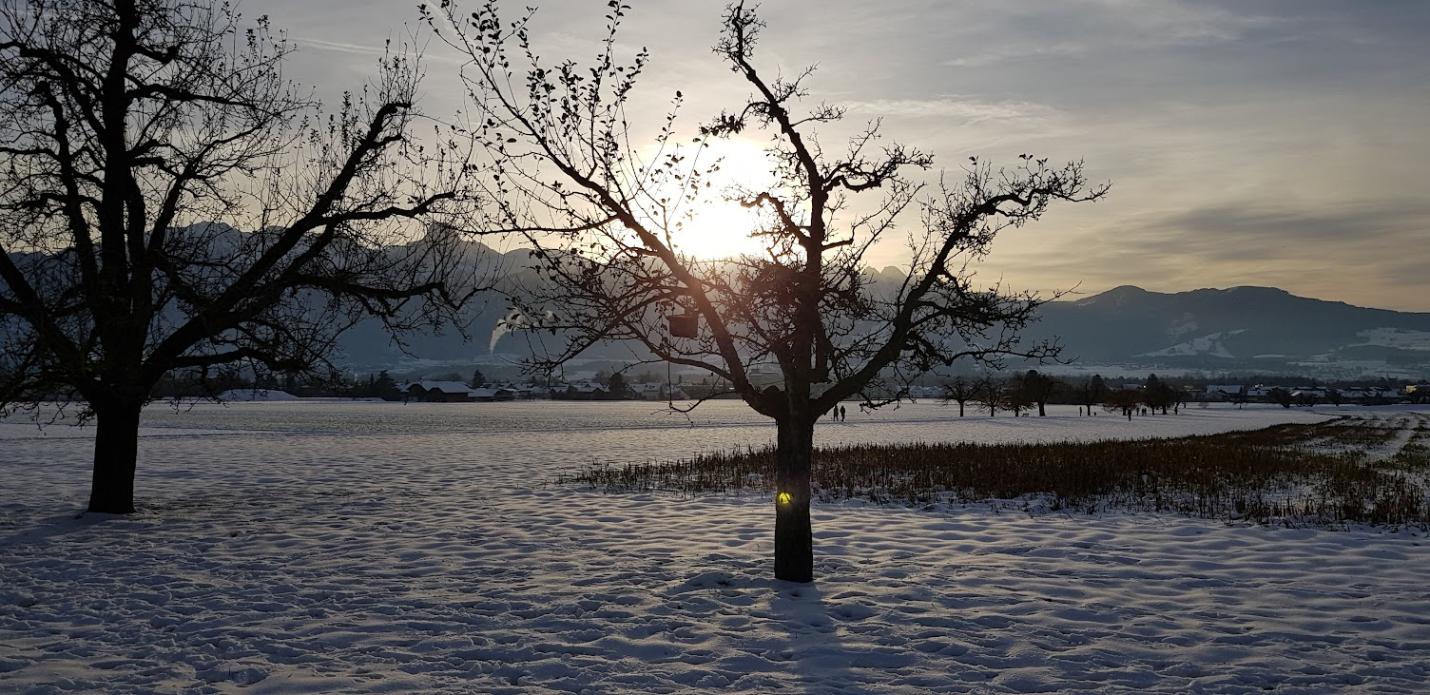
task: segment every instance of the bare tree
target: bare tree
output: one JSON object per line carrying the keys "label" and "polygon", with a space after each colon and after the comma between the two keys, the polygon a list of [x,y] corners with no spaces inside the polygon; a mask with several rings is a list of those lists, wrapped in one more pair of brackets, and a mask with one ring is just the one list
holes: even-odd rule
{"label": "bare tree", "polygon": [[1021,417],[1024,411],[1032,409],[1034,402],[1030,394],[1030,390],[1026,383],[1027,377],[1022,374],[1016,374],[1005,382],[1000,389],[1002,407],[1008,410],[1015,417]]}
{"label": "bare tree", "polygon": [[[628,6],[611,0],[602,51],[591,66],[543,63],[530,45],[530,12],[513,22],[501,18],[496,0],[488,0],[470,14],[449,3],[424,11],[439,34],[471,58],[461,72],[476,107],[474,134],[495,160],[490,196],[500,217],[482,226],[520,236],[534,248],[535,261],[548,283],[519,302],[527,328],[565,339],[535,370],[565,362],[600,341],[633,341],[657,360],[700,369],[724,379],[751,408],[776,421],[775,576],[795,582],[813,579],[810,509],[814,422],[839,402],[857,395],[870,408],[894,401],[922,373],[966,359],[996,362],[1005,355],[1048,358],[1053,345],[1021,345],[1017,337],[1040,303],[1036,296],[976,287],[967,264],[984,256],[997,232],[1038,219],[1054,200],[1083,201],[1101,198],[1106,188],[1087,185],[1081,163],[1055,167],[1027,155],[1011,170],[997,170],[973,158],[959,179],[926,198],[908,172],[931,168],[929,154],[882,141],[873,123],[836,151],[822,147],[814,130],[840,120],[843,110],[823,105],[800,111],[810,70],[772,79],[753,62],[762,22],[742,3],[728,7],[715,52],[751,91],[748,99],[702,127],[697,143],[685,147],[676,126],[680,92],[649,147],[634,146],[626,106],[649,57],[641,50],[627,63],[617,52],[616,35]],[[769,136],[772,186],[730,190],[727,195],[763,216],[755,234],[765,252],[719,262],[695,257],[682,246],[681,226],[711,178],[710,142],[756,132]],[[896,286],[879,285],[867,271],[865,252],[896,229],[911,236],[910,273]],[[754,367],[769,366],[779,377],[761,382]]]}
{"label": "bare tree", "polygon": [[329,115],[281,74],[292,45],[272,35],[265,18],[247,24],[226,5],[182,0],[36,0],[0,7],[0,329],[0,407],[10,410],[57,398],[83,403],[81,419],[97,419],[90,511],[131,513],[140,411],[162,376],[178,369],[204,375],[222,366],[245,361],[273,372],[301,371],[322,364],[337,335],[365,316],[376,316],[394,330],[442,323],[465,297],[452,289],[465,243],[453,233],[423,233],[422,221],[465,211],[468,192],[457,188],[467,166],[458,148],[423,148],[410,139],[420,64],[407,50],[389,51],[377,79]]}
{"label": "bare tree", "polygon": [[1139,390],[1117,389],[1107,392],[1104,398],[1104,407],[1110,412],[1121,412],[1130,421],[1142,404],[1143,396]]}
{"label": "bare tree", "polygon": [[1046,416],[1046,404],[1054,395],[1063,383],[1052,377],[1042,374],[1035,370],[1028,370],[1021,378],[1021,390],[1026,399],[1037,406],[1038,413],[1040,417]]}
{"label": "bare tree", "polygon": [[1181,403],[1182,396],[1178,389],[1161,380],[1154,374],[1150,374],[1147,378],[1142,392],[1143,400],[1151,410],[1153,415],[1160,410],[1162,414],[1167,414],[1168,409]]}
{"label": "bare tree", "polygon": [[973,401],[982,407],[987,409],[990,417],[996,417],[997,411],[1005,406],[1004,387],[1002,383],[990,377],[984,377],[974,384],[974,392]]}
{"label": "bare tree", "polygon": [[957,402],[959,409],[959,417],[964,417],[966,403],[973,399],[976,394],[978,383],[968,380],[961,376],[957,376],[944,384],[944,402]]}
{"label": "bare tree", "polygon": [[1099,375],[1095,374],[1086,381],[1082,386],[1078,387],[1077,394],[1081,405],[1085,406],[1086,415],[1092,415],[1094,406],[1102,402],[1107,390],[1103,378]]}

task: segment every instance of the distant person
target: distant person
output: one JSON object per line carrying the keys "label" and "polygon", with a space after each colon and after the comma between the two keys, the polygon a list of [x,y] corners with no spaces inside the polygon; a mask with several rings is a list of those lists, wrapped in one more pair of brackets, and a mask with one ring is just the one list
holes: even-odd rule
{"label": "distant person", "polygon": [[839,414],[841,422],[847,421],[847,410],[842,404],[839,408]]}

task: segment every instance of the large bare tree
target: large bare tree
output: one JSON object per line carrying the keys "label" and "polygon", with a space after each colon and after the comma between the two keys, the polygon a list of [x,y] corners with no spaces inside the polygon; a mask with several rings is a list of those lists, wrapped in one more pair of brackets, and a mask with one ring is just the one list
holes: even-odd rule
{"label": "large bare tree", "polygon": [[[471,58],[460,71],[471,93],[473,134],[492,157],[490,232],[516,234],[531,245],[544,281],[520,302],[523,327],[565,339],[538,369],[566,361],[600,341],[633,341],[659,360],[709,372],[729,384],[749,406],[777,423],[775,576],[805,582],[814,577],[810,509],[814,423],[841,401],[857,397],[874,406],[898,397],[913,377],[964,358],[995,362],[1004,356],[1047,357],[1050,345],[1019,345],[1017,331],[1034,318],[1037,297],[977,287],[967,265],[985,255],[998,231],[1037,219],[1053,200],[1096,200],[1106,188],[1087,184],[1080,163],[1051,168],[1044,160],[1024,156],[1013,169],[997,170],[974,158],[955,181],[926,196],[911,174],[932,167],[932,157],[916,149],[883,142],[874,123],[857,131],[842,149],[822,148],[817,130],[835,127],[844,111],[827,105],[801,109],[809,71],[771,79],[753,59],[763,23],[742,3],[728,7],[715,52],[750,90],[748,99],[705,124],[691,145],[676,129],[680,92],[648,143],[639,146],[627,116],[636,80],[648,64],[645,50],[623,59],[615,37],[629,6],[610,1],[603,48],[590,65],[544,63],[531,48],[530,11],[512,22],[490,0],[469,14],[448,1],[424,13],[441,36]],[[773,183],[757,189],[737,186],[727,194],[761,215],[762,224],[750,233],[763,242],[764,253],[714,261],[693,255],[682,244],[682,228],[718,166],[706,153],[714,139],[766,135]],[[863,259],[876,242],[908,228],[910,269],[900,283],[876,282]],[[779,378],[763,382],[754,367],[771,367]]]}
{"label": "large bare tree", "polygon": [[960,418],[965,417],[965,405],[977,396],[978,382],[961,376],[956,376],[951,380],[944,383],[943,390],[943,402],[954,402],[958,404]]}
{"label": "large bare tree", "polygon": [[301,371],[323,362],[337,335],[364,316],[377,316],[395,330],[442,322],[463,299],[463,243],[451,233],[427,233],[422,226],[465,208],[463,151],[412,142],[414,95],[421,67],[411,50],[390,50],[377,77],[330,114],[282,75],[292,45],[270,32],[266,17],[248,23],[225,4],[182,0],[7,0],[0,8],[0,344],[0,410],[31,407],[44,400],[72,400],[97,421],[90,511],[133,512],[139,411],[162,375],[178,369],[203,374],[211,367],[243,361],[272,370]]}

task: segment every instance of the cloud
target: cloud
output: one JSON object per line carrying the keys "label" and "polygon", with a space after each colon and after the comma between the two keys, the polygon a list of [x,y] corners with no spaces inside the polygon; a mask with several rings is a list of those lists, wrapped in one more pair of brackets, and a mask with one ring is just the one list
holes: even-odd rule
{"label": "cloud", "polygon": [[1173,213],[1144,226],[1129,243],[1145,251],[1195,257],[1208,261],[1241,259],[1255,254],[1270,263],[1280,258],[1320,257],[1341,262],[1356,258],[1371,260],[1382,257],[1387,251],[1418,252],[1430,234],[1430,204],[1413,200],[1392,199],[1297,205],[1256,202],[1212,205]]}
{"label": "cloud", "polygon": [[384,54],[384,48],[380,46],[373,46],[325,40],[307,37],[298,37],[294,40],[302,45],[312,47],[320,50],[359,55],[367,55],[376,56]]}
{"label": "cloud", "polygon": [[1352,301],[1364,305],[1419,311],[1430,310],[1423,298],[1430,295],[1425,239],[1430,238],[1430,203],[1397,199],[1329,201],[1314,206],[1289,202],[1246,201],[1100,220],[1094,228],[1075,231],[1046,230],[994,255],[993,267],[1019,286],[1068,287],[1080,283],[1090,293],[1123,284],[1133,284],[1156,290],[1172,291],[1253,284],[1278,286],[1300,295]]}
{"label": "cloud", "polygon": [[1069,56],[1085,52],[1088,48],[1085,44],[1065,42],[1048,45],[1028,45],[1016,47],[1009,46],[997,47],[978,53],[961,56],[944,61],[940,64],[948,67],[967,68],[984,67],[1011,60],[1065,56]]}
{"label": "cloud", "polygon": [[842,103],[851,113],[910,118],[930,118],[949,119],[969,124],[991,121],[1043,121],[1053,119],[1057,114],[1056,110],[1046,105],[1024,101],[985,101],[967,97],[948,96],[926,99],[884,99],[868,101],[847,101]]}
{"label": "cloud", "polygon": [[1193,3],[1174,0],[1065,0],[1056,4],[1007,2],[999,4],[974,3],[979,20],[972,23],[958,22],[953,42],[960,54],[939,63],[946,67],[981,68],[1009,62],[1048,62],[1096,54],[1126,54],[1219,45],[1239,41],[1259,32],[1271,31],[1286,24],[1282,18],[1248,11],[1248,7],[1224,8],[1205,3]]}

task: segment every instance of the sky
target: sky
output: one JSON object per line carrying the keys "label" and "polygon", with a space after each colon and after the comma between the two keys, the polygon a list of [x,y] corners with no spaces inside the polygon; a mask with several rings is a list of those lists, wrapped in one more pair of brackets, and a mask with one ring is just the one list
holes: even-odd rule
{"label": "sky", "polygon": [[[1092,180],[1112,182],[1111,196],[1096,205],[1054,207],[1042,221],[1000,237],[979,276],[1020,288],[1094,293],[1127,283],[1162,292],[1242,285],[1278,286],[1302,295],[1399,310],[1430,311],[1430,45],[1430,1],[1405,0],[767,0],[759,11],[768,24],[755,61],[763,70],[791,72],[815,64],[809,102],[844,105],[851,128],[877,117],[887,138],[935,153],[935,165],[955,175],[970,154],[999,164],[1026,152],[1057,161],[1083,159]],[[360,86],[373,75],[375,55],[386,39],[423,38],[415,3],[407,0],[246,0],[238,5],[249,17],[265,13],[299,45],[288,74],[325,92]],[[641,96],[656,105],[681,89],[688,128],[741,100],[747,90],[710,50],[718,33],[721,0],[626,0],[634,8],[619,40],[626,50],[647,47],[653,59]],[[508,15],[534,4],[539,8],[532,33],[545,56],[590,59],[602,30],[603,0],[525,0],[504,4]],[[428,43],[422,107],[432,114],[452,113],[463,104],[455,55]],[[872,266],[899,265],[904,247],[894,239],[871,253]]]}

